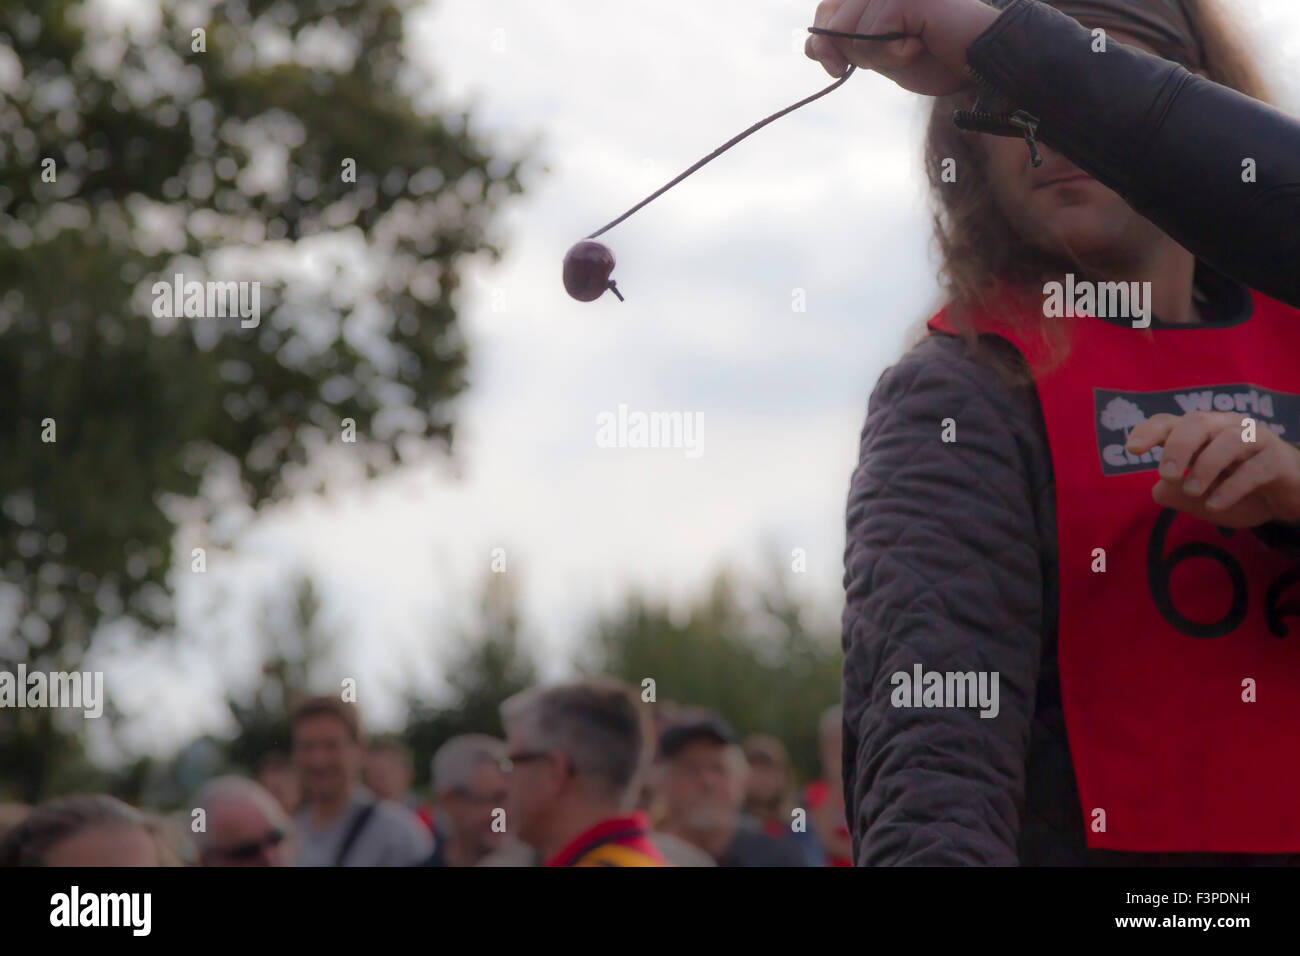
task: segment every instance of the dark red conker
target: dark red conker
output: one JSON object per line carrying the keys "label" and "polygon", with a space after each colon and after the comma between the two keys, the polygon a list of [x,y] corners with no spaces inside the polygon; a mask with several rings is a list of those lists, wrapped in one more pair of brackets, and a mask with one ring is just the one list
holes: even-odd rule
{"label": "dark red conker", "polygon": [[572,246],[565,256],[563,264],[563,279],[566,290],[570,296],[580,301],[589,302],[599,298],[608,288],[623,302],[623,297],[610,277],[615,265],[615,259],[610,249],[601,243],[584,240]]}

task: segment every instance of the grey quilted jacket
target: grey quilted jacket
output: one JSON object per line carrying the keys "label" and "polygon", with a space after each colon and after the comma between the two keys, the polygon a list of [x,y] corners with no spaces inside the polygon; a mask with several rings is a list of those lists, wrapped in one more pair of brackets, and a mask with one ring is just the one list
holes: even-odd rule
{"label": "grey quilted jacket", "polygon": [[[1011,388],[957,339],[932,335],[885,372],[872,396],[848,503],[843,628],[844,796],[858,864],[1296,863],[1285,857],[1146,855],[1088,852],[1064,726],[1056,657],[1057,559],[1054,483],[1045,431],[1033,387]],[[1300,121],[1159,59],[1116,44],[1099,70],[1088,31],[1044,3],[992,0],[1006,11],[966,52],[982,93],[998,101],[985,132],[1015,133],[1019,127],[991,122],[1019,110],[1030,117],[1038,136],[1114,191],[1205,263],[1282,301],[1300,307]],[[999,718],[981,720],[977,710],[891,707],[889,676],[919,662],[929,670],[999,672]],[[1240,167],[1241,156],[1261,157],[1259,188],[1243,192],[1237,178],[1219,172]],[[1300,555],[1295,529],[1266,526],[1256,531],[1271,545]],[[1244,287],[1217,283],[1217,309],[1241,308]],[[937,441],[944,418],[957,420],[958,443]]]}
{"label": "grey quilted jacket", "polygon": [[[1296,863],[1299,859],[1237,855],[1128,854],[1086,850],[1083,820],[1065,732],[1056,654],[1058,592],[1055,487],[1047,437],[1034,387],[1011,385],[958,338],[931,334],[883,374],[871,397],[848,502],[843,625],[844,782],[846,806],[857,865],[1015,865]],[[927,670],[1000,673],[998,718],[983,719],[976,708],[902,708],[891,706],[891,674],[911,672],[918,662]],[[1272,524],[1256,531],[1268,544],[1300,558],[1300,531]],[[1244,288],[1227,283],[1214,301],[1218,308],[1249,308]],[[988,350],[1014,362],[1019,354],[999,338],[984,337]],[[955,419],[957,442],[939,441],[942,420]]]}

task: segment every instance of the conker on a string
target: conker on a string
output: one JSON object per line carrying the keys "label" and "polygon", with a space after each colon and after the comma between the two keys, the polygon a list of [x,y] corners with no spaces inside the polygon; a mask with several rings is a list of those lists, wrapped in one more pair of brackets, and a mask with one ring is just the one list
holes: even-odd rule
{"label": "conker on a string", "polygon": [[563,279],[566,290],[573,298],[585,302],[593,301],[598,298],[607,290],[612,291],[623,302],[623,297],[610,277],[615,265],[615,259],[610,249],[601,243],[583,240],[571,247],[565,257],[563,265]]}
{"label": "conker on a string", "polygon": [[[613,253],[605,246],[592,240],[618,224],[722,153],[754,132],[778,118],[828,93],[846,82],[854,72],[855,67],[850,65],[844,76],[823,90],[776,113],[755,124],[717,149],[616,219],[571,247],[563,261],[563,281],[568,294],[579,301],[589,302],[598,298],[607,290],[613,291],[620,301],[625,301],[610,276],[615,264]],[[883,41],[900,39],[911,35],[900,33],[867,35],[810,27],[808,32],[842,38]]]}

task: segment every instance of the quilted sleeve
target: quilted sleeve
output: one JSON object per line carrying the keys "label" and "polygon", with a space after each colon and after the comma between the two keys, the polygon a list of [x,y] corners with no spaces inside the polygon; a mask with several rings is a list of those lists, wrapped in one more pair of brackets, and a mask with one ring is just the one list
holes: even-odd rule
{"label": "quilted sleeve", "polygon": [[[1033,392],[1005,386],[992,369],[971,359],[960,340],[932,335],[884,373],[872,395],[848,502],[843,623],[844,788],[857,865],[1014,865],[1044,624],[1042,557],[1033,501],[1039,491],[1024,458],[1031,441]],[[996,706],[918,706],[898,675],[914,676],[917,664],[922,672],[984,675],[990,690],[996,688]]]}

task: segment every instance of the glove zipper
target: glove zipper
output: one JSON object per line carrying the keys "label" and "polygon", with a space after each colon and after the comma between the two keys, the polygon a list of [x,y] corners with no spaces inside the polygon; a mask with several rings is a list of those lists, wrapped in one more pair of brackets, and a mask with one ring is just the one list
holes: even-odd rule
{"label": "glove zipper", "polygon": [[1037,131],[1040,120],[1028,111],[996,112],[987,107],[986,102],[996,99],[998,92],[978,71],[968,65],[966,71],[976,83],[977,96],[973,110],[954,110],[953,122],[959,129],[998,135],[1023,137],[1029,150],[1032,167],[1038,168],[1043,161],[1037,145]]}

